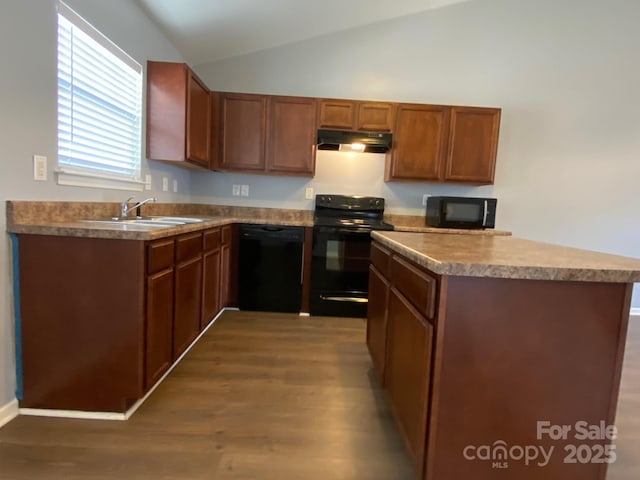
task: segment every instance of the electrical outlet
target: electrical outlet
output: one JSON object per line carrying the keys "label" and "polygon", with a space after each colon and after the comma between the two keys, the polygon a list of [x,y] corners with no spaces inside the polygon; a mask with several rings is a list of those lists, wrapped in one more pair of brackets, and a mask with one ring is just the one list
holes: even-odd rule
{"label": "electrical outlet", "polygon": [[145,177],[145,187],[144,185],[145,190],[151,190],[152,186],[152,177],[150,174],[146,174]]}
{"label": "electrical outlet", "polygon": [[166,192],[168,191],[168,177],[163,177],[162,188],[163,191]]}
{"label": "electrical outlet", "polygon": [[173,192],[176,193],[178,192],[178,183],[177,179],[174,179],[173,182]]}
{"label": "electrical outlet", "polygon": [[425,206],[426,206],[427,202],[427,198],[431,195],[425,194],[424,193],[422,200],[422,205]]}
{"label": "electrical outlet", "polygon": [[239,196],[240,194],[240,185],[234,184],[232,187],[232,195],[235,196]]}
{"label": "electrical outlet", "polygon": [[249,185],[241,185],[241,196],[249,197]]}
{"label": "electrical outlet", "polygon": [[305,191],[305,199],[310,200],[314,199],[313,198],[314,193],[314,189],[311,187],[307,187]]}
{"label": "electrical outlet", "polygon": [[34,172],[34,180],[39,181],[47,181],[47,156],[35,155],[33,156]]}

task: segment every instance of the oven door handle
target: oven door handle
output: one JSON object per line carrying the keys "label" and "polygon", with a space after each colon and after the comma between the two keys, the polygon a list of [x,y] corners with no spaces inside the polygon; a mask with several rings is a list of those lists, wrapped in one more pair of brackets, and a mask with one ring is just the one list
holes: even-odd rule
{"label": "oven door handle", "polygon": [[344,302],[363,303],[368,303],[368,299],[367,298],[357,297],[350,297],[334,296],[330,296],[320,295],[321,300],[334,301]]}
{"label": "oven door handle", "polygon": [[326,233],[339,233],[352,234],[369,235],[372,230],[368,228],[358,229],[339,228],[333,227],[315,227],[319,232]]}

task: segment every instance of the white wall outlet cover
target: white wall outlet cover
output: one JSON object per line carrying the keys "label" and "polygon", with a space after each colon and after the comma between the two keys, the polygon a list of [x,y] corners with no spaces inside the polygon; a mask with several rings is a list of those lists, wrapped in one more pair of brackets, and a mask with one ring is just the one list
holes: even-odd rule
{"label": "white wall outlet cover", "polygon": [[162,190],[165,192],[169,191],[168,190],[168,177],[163,177]]}
{"label": "white wall outlet cover", "polygon": [[232,187],[232,195],[235,196],[239,196],[240,194],[240,185],[234,184]]}
{"label": "white wall outlet cover", "polygon": [[151,190],[152,186],[152,177],[150,174],[146,174],[145,177],[145,190]]}
{"label": "white wall outlet cover", "polygon": [[427,202],[427,198],[431,195],[428,194],[424,194],[422,200],[422,205],[425,206],[426,206]]}
{"label": "white wall outlet cover", "polygon": [[314,189],[311,187],[307,187],[305,191],[305,199],[310,200],[312,200],[314,195]]}
{"label": "white wall outlet cover", "polygon": [[249,185],[242,185],[241,188],[241,196],[249,196]]}
{"label": "white wall outlet cover", "polygon": [[39,181],[46,181],[47,177],[47,157],[40,155],[33,155],[34,176],[34,180]]}

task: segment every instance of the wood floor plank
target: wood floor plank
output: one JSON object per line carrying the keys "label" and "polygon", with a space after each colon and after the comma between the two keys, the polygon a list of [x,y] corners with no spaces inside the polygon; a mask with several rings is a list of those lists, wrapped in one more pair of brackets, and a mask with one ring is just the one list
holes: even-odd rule
{"label": "wood floor plank", "polygon": [[[0,429],[0,480],[67,479],[74,480],[133,479],[298,480],[413,480],[413,473],[384,395],[372,373],[370,360],[365,344],[364,320],[245,312],[226,312],[128,422],[118,422],[29,417],[21,416]],[[620,434],[617,442],[618,461],[610,466],[607,480],[637,480],[640,476],[640,318],[631,320],[617,419]]]}
{"label": "wood floor plank", "polygon": [[0,479],[178,479],[343,479],[347,480],[412,479],[412,472],[383,394],[371,373],[371,365],[365,343],[365,327],[363,319],[353,319],[242,312],[226,312],[128,422],[111,422],[19,417],[0,430]]}

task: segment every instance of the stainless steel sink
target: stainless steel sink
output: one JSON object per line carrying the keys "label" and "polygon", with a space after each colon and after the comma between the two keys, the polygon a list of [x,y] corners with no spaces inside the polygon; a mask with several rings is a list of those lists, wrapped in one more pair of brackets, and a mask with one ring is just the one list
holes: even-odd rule
{"label": "stainless steel sink", "polygon": [[162,216],[152,216],[150,217],[143,217],[144,220],[166,222],[180,224],[196,223],[200,223],[205,220],[201,218],[189,217],[184,217]]}
{"label": "stainless steel sink", "polygon": [[204,220],[200,218],[186,217],[154,216],[148,217],[113,217],[106,219],[90,219],[82,220],[82,222],[109,225],[114,225],[132,227],[147,227],[166,228],[186,224],[203,222]]}
{"label": "stainless steel sink", "polygon": [[90,223],[104,225],[118,226],[128,228],[146,228],[150,227],[161,228],[165,228],[172,227],[178,225],[182,225],[185,223],[173,223],[154,221],[145,221],[137,219],[123,220],[118,219],[114,220],[104,219],[96,219],[94,220],[82,220],[83,223]]}

